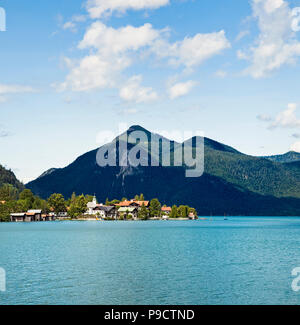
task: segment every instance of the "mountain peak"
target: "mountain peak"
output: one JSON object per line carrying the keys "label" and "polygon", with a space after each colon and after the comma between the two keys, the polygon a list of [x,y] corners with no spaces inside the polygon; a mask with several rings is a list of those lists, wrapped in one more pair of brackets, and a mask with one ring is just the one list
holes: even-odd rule
{"label": "mountain peak", "polygon": [[132,125],[128,130],[127,132],[141,131],[147,133],[148,133],[150,132],[141,126],[139,125]]}

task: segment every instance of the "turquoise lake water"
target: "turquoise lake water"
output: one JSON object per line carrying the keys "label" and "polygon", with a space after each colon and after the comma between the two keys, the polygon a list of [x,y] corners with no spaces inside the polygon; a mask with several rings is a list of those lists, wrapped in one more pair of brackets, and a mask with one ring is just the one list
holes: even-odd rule
{"label": "turquoise lake water", "polygon": [[190,304],[300,304],[300,290],[297,294],[291,288],[292,278],[291,271],[296,267],[300,267],[300,218],[256,218],[229,218],[228,222],[219,217],[210,221],[91,222],[0,223],[0,267],[6,270],[6,292],[0,292],[0,304]]}

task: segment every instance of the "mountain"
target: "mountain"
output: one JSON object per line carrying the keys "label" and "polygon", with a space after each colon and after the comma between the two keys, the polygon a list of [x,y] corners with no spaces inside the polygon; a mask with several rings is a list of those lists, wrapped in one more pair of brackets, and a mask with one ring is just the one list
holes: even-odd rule
{"label": "mountain", "polygon": [[300,153],[292,151],[286,153],[281,155],[268,156],[262,157],[268,159],[274,162],[284,163],[288,163],[300,161]]}
{"label": "mountain", "polygon": [[[104,201],[107,197],[111,199],[124,197],[131,198],[136,194],[143,193],[146,198],[158,197],[164,204],[187,204],[195,207],[200,215],[223,215],[224,213],[232,215],[300,215],[300,170],[296,165],[274,162],[265,158],[248,156],[228,146],[207,138],[195,138],[186,141],[185,145],[195,149],[196,140],[204,140],[205,164],[205,172],[202,177],[194,178],[185,177],[186,167],[135,167],[131,166],[123,167],[99,167],[96,162],[97,149],[89,152],[81,156],[65,168],[52,170],[26,185],[35,193],[45,198],[55,192],[61,193],[66,197],[70,197],[72,192],[88,194],[96,194],[99,201]],[[159,157],[149,149],[147,142],[141,141],[139,145],[143,153],[158,161]],[[128,136],[134,131],[143,131],[148,137],[159,138],[158,134],[153,134],[139,126],[133,126],[126,132]],[[164,139],[170,144],[172,155],[176,158],[181,152],[181,144]],[[100,148],[105,151],[113,152],[115,147],[114,141]],[[128,143],[129,150],[134,147],[135,143]],[[117,139],[117,143],[122,141],[122,136]],[[117,157],[119,153],[117,149]]]}
{"label": "mountain", "polygon": [[15,175],[12,171],[7,169],[1,165],[0,166],[0,187],[4,184],[8,184],[12,185],[19,190],[23,190],[24,189],[24,185],[17,179]]}

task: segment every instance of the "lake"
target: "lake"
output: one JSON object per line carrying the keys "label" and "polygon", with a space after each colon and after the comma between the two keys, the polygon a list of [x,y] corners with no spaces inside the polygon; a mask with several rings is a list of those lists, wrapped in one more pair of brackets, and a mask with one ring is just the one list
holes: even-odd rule
{"label": "lake", "polygon": [[292,278],[291,271],[296,267],[300,267],[300,218],[264,218],[259,217],[247,218],[229,217],[228,222],[221,218],[215,218],[211,221],[159,221],[137,222],[76,222],[0,223],[0,267],[6,270],[6,292],[0,292],[0,304],[125,304],[200,304],[300,304],[300,294],[291,289]]}

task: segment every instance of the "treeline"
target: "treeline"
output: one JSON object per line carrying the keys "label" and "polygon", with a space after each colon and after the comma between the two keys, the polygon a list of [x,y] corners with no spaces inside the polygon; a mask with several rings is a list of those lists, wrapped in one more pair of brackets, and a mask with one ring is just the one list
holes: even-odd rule
{"label": "treeline", "polygon": [[[9,184],[5,184],[0,187],[0,222],[9,221],[11,213],[26,212],[29,210],[34,209],[42,210],[42,213],[47,214],[51,212],[57,214],[61,212],[67,212],[70,218],[77,218],[82,216],[87,210],[87,203],[93,200],[93,195],[77,195],[73,192],[72,197],[66,200],[62,194],[56,193],[52,194],[47,200],[43,200],[38,196],[34,195],[31,190],[27,189],[21,190]],[[155,217],[161,217],[167,214],[162,211],[162,205],[158,199],[155,198],[150,201],[149,207],[146,207],[143,203],[138,212],[139,219],[146,220]],[[191,212],[197,217],[197,212],[194,208],[184,205],[178,207],[174,205],[170,214],[170,218],[187,218]],[[125,197],[120,200],[116,199],[112,200],[106,199],[105,205],[109,206],[117,204],[123,201],[128,201]],[[134,196],[136,201],[145,201],[144,194]]]}
{"label": "treeline", "polygon": [[190,213],[194,214],[195,217],[197,217],[197,213],[196,209],[193,208],[186,205],[181,205],[178,207],[175,205],[173,205],[172,208],[170,215],[170,218],[187,218],[190,214]]}
{"label": "treeline", "polygon": [[46,214],[53,212],[57,214],[60,212],[68,212],[69,217],[75,218],[85,213],[88,202],[92,201],[93,196],[89,195],[76,195],[74,192],[69,200],[65,200],[62,194],[56,193],[52,194],[47,200],[44,200],[34,194],[28,189],[21,190],[9,184],[3,184],[0,188],[0,222],[9,221],[11,213],[26,212],[31,209],[38,209],[42,210],[42,213]]}

